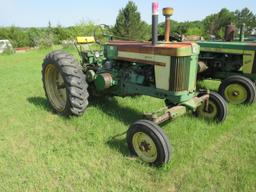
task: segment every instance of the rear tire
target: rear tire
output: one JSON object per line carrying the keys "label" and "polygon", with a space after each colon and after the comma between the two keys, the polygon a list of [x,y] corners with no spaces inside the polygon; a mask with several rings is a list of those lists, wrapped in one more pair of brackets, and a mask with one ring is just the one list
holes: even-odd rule
{"label": "rear tire", "polygon": [[146,120],[140,120],[131,125],[127,133],[127,139],[128,147],[130,151],[131,155],[137,156],[145,162],[155,166],[160,166],[170,161],[171,149],[169,142],[169,141],[160,127],[154,123],[150,121]]}
{"label": "rear tire", "polygon": [[[196,113],[195,111],[196,116],[204,118],[204,119],[218,122],[222,122],[226,119],[228,112],[227,104],[225,100],[217,93],[211,91],[209,101],[208,110],[206,110],[206,103],[203,104],[197,108]],[[198,95],[200,96],[206,94],[206,92],[203,92]]]}
{"label": "rear tire", "polygon": [[254,83],[249,79],[243,76],[238,75],[234,75],[229,77],[222,82],[219,88],[219,92],[226,101],[233,104],[252,104],[255,102],[256,94],[256,87]]}
{"label": "rear tire", "polygon": [[63,115],[68,116],[72,115],[79,116],[83,114],[88,105],[88,99],[89,95],[87,89],[88,87],[85,76],[79,63],[70,55],[64,52],[60,51],[54,51],[46,56],[43,63],[42,68],[42,76],[43,84],[46,96],[51,106],[56,113]]}

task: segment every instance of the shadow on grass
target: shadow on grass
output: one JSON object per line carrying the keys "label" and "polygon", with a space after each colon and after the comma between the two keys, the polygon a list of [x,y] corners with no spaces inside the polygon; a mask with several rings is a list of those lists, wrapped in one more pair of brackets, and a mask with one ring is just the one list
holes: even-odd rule
{"label": "shadow on grass", "polygon": [[[111,98],[111,99],[104,97],[103,98],[99,98],[91,100],[90,101],[90,106],[96,107],[99,110],[103,112],[107,115],[114,118],[118,121],[123,122],[127,127],[134,122],[139,119],[143,118],[143,114],[133,109],[128,107],[124,107],[120,106],[115,98]],[[126,140],[126,139],[122,137],[127,134],[124,132],[109,139],[106,143],[110,148],[117,151],[121,153],[125,156],[129,156],[129,151],[127,147]],[[30,103],[36,106],[49,112],[53,112],[46,98],[42,97],[30,97],[26,100]]]}
{"label": "shadow on grass", "polygon": [[103,112],[110,117],[112,117],[116,119],[118,121],[123,123],[128,126],[137,120],[143,118],[143,114],[138,111],[133,109],[129,107],[124,107],[118,104],[117,100],[114,98],[109,98],[103,97],[105,98],[96,99],[91,101],[90,104]]}
{"label": "shadow on grass", "polygon": [[46,98],[42,97],[38,97],[40,96],[36,97],[31,97],[27,98],[27,101],[32,104],[36,106],[37,107],[41,108],[49,112],[52,112],[51,108]]}
{"label": "shadow on grass", "polygon": [[113,137],[109,139],[106,143],[111,149],[116,151],[120,153],[124,156],[128,156],[130,155],[127,144],[126,143],[126,139],[124,138],[117,138]]}
{"label": "shadow on grass", "polygon": [[[126,125],[128,126],[137,120],[143,118],[143,114],[133,109],[128,107],[124,107],[120,106],[115,98],[113,98],[109,99],[104,97],[99,99],[90,100],[90,106],[96,107],[99,110],[103,112],[107,115],[114,118],[118,121],[122,122]],[[41,108],[49,112],[53,112],[46,98],[37,96],[38,97],[31,97],[27,98],[27,101],[32,104],[39,108]]]}
{"label": "shadow on grass", "polygon": [[[105,97],[103,98],[98,98],[91,101],[91,105],[102,111],[109,116],[114,118],[118,121],[124,123],[127,127],[127,129],[133,123],[138,120],[143,118],[143,114],[140,112],[129,107],[125,107],[121,106],[115,98],[109,98]],[[122,133],[120,133],[110,138],[106,143],[111,149],[119,152],[120,153],[124,156],[129,156],[129,151],[126,142],[126,131]]]}
{"label": "shadow on grass", "polygon": [[[127,129],[133,123],[138,120],[143,118],[143,114],[129,107],[124,107],[118,104],[118,101],[114,98],[110,98],[105,97],[101,98],[98,98],[91,101],[91,105],[92,105],[103,112],[109,116],[114,118],[118,121],[124,123],[127,127]],[[111,149],[117,151],[126,157],[130,155],[126,141],[126,131],[122,133],[120,133],[108,139],[106,143]]]}

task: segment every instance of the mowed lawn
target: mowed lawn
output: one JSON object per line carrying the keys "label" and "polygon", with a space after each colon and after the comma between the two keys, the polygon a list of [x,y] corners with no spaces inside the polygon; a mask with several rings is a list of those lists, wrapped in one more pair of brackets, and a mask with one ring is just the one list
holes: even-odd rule
{"label": "mowed lawn", "polygon": [[[229,105],[229,115],[226,122],[222,124],[209,123],[201,119],[197,119],[191,115],[184,116],[164,126],[164,131],[168,136],[172,145],[172,161],[167,165],[161,168],[155,168],[143,163],[138,159],[130,157],[124,135],[113,137],[126,131],[130,124],[142,117],[143,113],[153,111],[163,106],[163,101],[148,97],[124,98],[107,98],[91,104],[84,115],[80,117],[65,118],[53,113],[46,100],[42,86],[41,77],[41,64],[48,51],[33,51],[26,53],[21,53],[9,56],[0,56],[0,187],[0,191],[83,191],[90,192],[113,191],[117,192],[126,191],[140,192],[145,191],[169,192],[182,191],[256,191],[256,106],[235,106]],[[215,89],[218,82],[206,82]]]}

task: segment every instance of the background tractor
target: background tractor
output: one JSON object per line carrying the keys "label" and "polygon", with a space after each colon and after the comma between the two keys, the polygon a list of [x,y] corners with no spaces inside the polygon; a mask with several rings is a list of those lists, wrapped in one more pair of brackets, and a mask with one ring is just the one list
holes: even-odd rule
{"label": "background tractor", "polygon": [[219,88],[219,93],[229,102],[235,104],[251,104],[255,101],[256,95],[256,89],[255,85],[256,79],[256,41],[244,41],[244,37],[243,32],[244,26],[241,27],[240,34],[240,41],[234,41],[235,27],[236,26],[230,25],[226,27],[225,41],[201,41],[197,43],[200,45],[199,68],[199,79],[221,79],[221,84]]}
{"label": "background tractor", "polygon": [[[233,24],[226,26],[226,30],[224,40],[206,41],[196,41],[200,46],[200,50],[198,66],[198,80],[213,79],[221,80],[218,92],[228,102],[234,104],[251,104],[255,102],[256,98],[256,88],[255,84],[256,80],[256,42],[254,37],[246,38],[244,36],[244,31],[245,25],[241,26],[240,33],[240,37],[235,39],[234,37],[236,28]],[[172,39],[178,42],[183,42],[182,35],[172,36],[167,37],[168,33],[167,32],[164,36],[160,34],[159,39],[164,40],[168,40]]]}
{"label": "background tractor", "polygon": [[[55,51],[47,55],[43,63],[42,69],[43,83],[46,95],[50,104],[56,113],[63,115],[82,115],[88,106],[88,97],[111,96],[117,96],[124,97],[128,96],[145,95],[165,100],[166,106],[158,111],[145,114],[145,119],[138,121],[131,125],[127,133],[127,141],[128,147],[132,155],[138,156],[145,162],[158,166],[168,162],[171,156],[170,151],[171,151],[169,141],[160,126],[166,121],[174,119],[191,111],[198,116],[217,122],[221,122],[226,119],[227,111],[226,103],[222,97],[216,93],[202,92],[198,93],[196,90],[196,83],[198,67],[198,62],[199,46],[195,43],[188,42],[184,43],[165,42],[157,43],[158,3],[153,3],[152,30],[152,42],[142,42],[118,40],[113,40],[114,37],[106,33],[105,26],[101,26],[95,29],[94,37],[77,37],[77,46],[81,59],[80,63],[70,55],[62,51]],[[97,51],[85,49],[83,47],[95,42],[103,49]],[[172,15],[173,9],[166,7],[163,11],[168,18]],[[170,26],[167,24],[167,31]]]}

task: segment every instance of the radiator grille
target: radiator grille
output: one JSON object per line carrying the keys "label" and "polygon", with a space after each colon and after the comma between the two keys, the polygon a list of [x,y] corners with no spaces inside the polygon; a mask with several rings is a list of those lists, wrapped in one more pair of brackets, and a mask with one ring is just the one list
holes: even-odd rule
{"label": "radiator grille", "polygon": [[191,57],[171,57],[170,77],[170,88],[169,86],[170,91],[184,91],[189,89],[190,66],[191,62]]}

